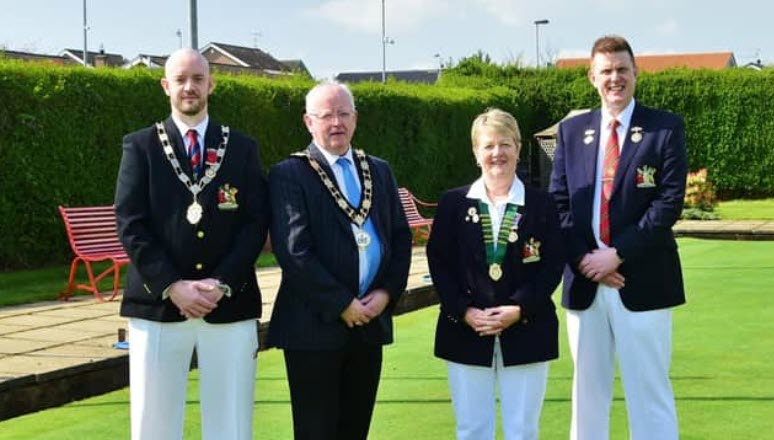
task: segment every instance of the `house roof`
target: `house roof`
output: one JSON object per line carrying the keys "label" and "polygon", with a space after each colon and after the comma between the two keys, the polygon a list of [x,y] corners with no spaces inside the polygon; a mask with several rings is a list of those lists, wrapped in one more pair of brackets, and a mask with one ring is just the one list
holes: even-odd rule
{"label": "house roof", "polygon": [[[125,61],[122,55],[118,54],[106,53],[103,51],[98,52],[88,51],[88,60],[90,65],[94,66],[94,60],[96,56],[104,56],[106,57],[105,61],[107,66],[111,66],[115,67],[124,65]],[[60,55],[64,57],[68,57],[78,63],[83,63],[83,51],[74,49],[64,49]]]}
{"label": "house roof", "polygon": [[306,66],[302,60],[298,59],[293,59],[289,60],[278,60],[283,64],[287,66],[291,71],[297,72],[304,73],[311,76],[311,74]]}
{"label": "house roof", "polygon": [[269,54],[259,49],[239,46],[229,45],[221,43],[211,42],[199,51],[204,54],[211,49],[219,52],[233,61],[237,65],[265,70],[272,72],[290,71],[290,68]]}
{"label": "house roof", "polygon": [[123,67],[127,68],[131,68],[139,66],[144,66],[150,68],[159,68],[163,67],[168,57],[168,55],[161,56],[157,55],[139,54],[134,58],[126,62]]}
{"label": "house roof", "polygon": [[[647,55],[635,55],[635,59],[638,69],[643,72],[656,72],[672,68],[709,69],[718,70],[736,66],[736,61],[732,52],[714,52],[710,53],[659,54]],[[589,58],[559,58],[556,63],[556,68],[564,68],[587,67],[589,64]]]}
{"label": "house roof", "polygon": [[[440,70],[436,69],[428,70],[415,70],[393,71],[387,71],[386,76],[399,81],[415,83],[435,84],[438,80],[440,76]],[[349,83],[368,82],[381,82],[382,78],[382,71],[376,72],[348,72],[340,73],[334,78],[338,81]]]}
{"label": "house roof", "polygon": [[27,61],[48,61],[60,65],[66,64],[67,60],[63,57],[58,55],[50,55],[8,50],[0,49],[0,58],[15,59]]}

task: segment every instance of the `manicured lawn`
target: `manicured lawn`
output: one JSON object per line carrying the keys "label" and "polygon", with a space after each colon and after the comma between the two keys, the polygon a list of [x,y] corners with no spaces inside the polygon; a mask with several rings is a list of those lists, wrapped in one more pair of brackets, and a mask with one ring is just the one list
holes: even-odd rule
{"label": "manicured lawn", "polygon": [[769,199],[753,200],[735,200],[720,202],[716,208],[716,211],[719,215],[721,219],[728,220],[774,220],[774,199],[770,198]]}
{"label": "manicured lawn", "polygon": [[[774,318],[772,282],[774,278],[774,242],[720,241],[680,239],[689,304],[674,310],[674,350],[672,374],[683,440],[746,439],[769,438],[774,428],[774,341],[770,328]],[[431,307],[396,318],[396,343],[386,349],[383,375],[370,438],[378,440],[395,439],[453,439],[454,422],[443,363],[432,356],[433,331],[438,307]],[[80,440],[129,438],[128,391],[123,390],[0,423],[0,439]],[[260,355],[256,386],[255,439],[292,439],[290,407],[281,352],[271,350]],[[560,359],[552,364],[541,422],[541,439],[566,439],[568,434],[572,369],[565,333],[562,327]],[[197,374],[191,373],[185,438],[199,438]],[[612,419],[611,439],[627,438],[625,405],[620,385],[617,380]]]}

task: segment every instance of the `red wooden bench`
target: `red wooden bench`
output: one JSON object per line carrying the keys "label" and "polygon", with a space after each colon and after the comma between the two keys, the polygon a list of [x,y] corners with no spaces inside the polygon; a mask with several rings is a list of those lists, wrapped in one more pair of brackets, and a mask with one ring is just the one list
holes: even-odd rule
{"label": "red wooden bench", "polygon": [[[59,294],[59,299],[68,300],[75,288],[91,292],[99,302],[105,300],[98,288],[98,284],[102,279],[111,274],[114,278],[112,294],[108,300],[114,299],[118,293],[121,267],[129,263],[129,259],[117,237],[114,206],[70,207],[59,206],[58,209],[63,219],[70,245],[75,255],[71,264],[67,288]],[[83,262],[88,276],[89,284],[75,284],[75,278],[78,262]],[[95,277],[91,263],[110,260],[113,264]]]}
{"label": "red wooden bench", "polygon": [[418,209],[417,204],[424,207],[436,207],[437,203],[424,202],[414,196],[407,188],[402,187],[398,189],[402,206],[410,227],[413,232],[413,243],[417,244],[418,240],[428,238],[432,227],[433,219],[422,216]]}

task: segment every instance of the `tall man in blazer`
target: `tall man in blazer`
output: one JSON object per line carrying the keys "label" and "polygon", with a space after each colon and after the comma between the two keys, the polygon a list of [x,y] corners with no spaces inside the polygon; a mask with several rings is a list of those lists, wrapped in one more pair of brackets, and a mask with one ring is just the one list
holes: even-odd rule
{"label": "tall man in blazer", "polygon": [[574,369],[571,439],[608,439],[615,359],[617,354],[625,392],[631,439],[678,439],[677,415],[669,378],[671,354],[671,308],[685,302],[680,262],[672,228],[682,210],[687,170],[684,123],[677,115],[643,106],[633,99],[637,75],[633,52],[624,38],[608,35],[596,41],[592,50],[589,78],[601,98],[601,109],[569,119],[560,125],[550,190],[556,201],[570,256],[564,278],[563,306],[568,309],[567,324]]}
{"label": "tall man in blazer", "polygon": [[251,439],[257,348],[257,321],[262,303],[253,265],[266,237],[268,225],[268,191],[256,141],[209,120],[207,102],[213,86],[207,62],[196,50],[184,49],[173,53],[166,62],[162,87],[170,99],[171,116],[165,121],[125,136],[115,198],[118,234],[131,260],[120,313],[129,319],[131,423],[133,439],[182,439],[187,378],[192,352],[196,346],[200,383],[202,439]]}
{"label": "tall man in blazer", "polygon": [[271,233],[273,250],[284,272],[270,323],[269,344],[283,349],[291,395],[295,439],[355,440],[367,438],[381,370],[382,346],[393,341],[391,312],[406,285],[411,253],[411,234],[399,200],[395,179],[387,162],[352,148],[350,143],[356,127],[357,114],[352,94],[344,84],[326,81],[312,88],[306,97],[305,123],[313,140],[305,151],[296,154],[273,167],[269,175],[272,212]]}

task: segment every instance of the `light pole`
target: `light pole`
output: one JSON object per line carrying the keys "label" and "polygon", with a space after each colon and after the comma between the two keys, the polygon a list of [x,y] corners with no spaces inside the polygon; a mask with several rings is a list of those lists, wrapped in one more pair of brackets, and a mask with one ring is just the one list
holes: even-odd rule
{"label": "light pole", "polygon": [[194,49],[194,50],[198,50],[198,29],[197,6],[197,0],[190,0],[189,5],[189,17],[190,39],[190,47]]}
{"label": "light pole", "polygon": [[83,45],[84,43],[83,52],[83,65],[84,67],[88,66],[88,50],[87,37],[87,33],[89,29],[87,23],[87,7],[86,0],[83,0]]}
{"label": "light pole", "polygon": [[540,68],[540,59],[539,36],[539,26],[549,24],[549,20],[547,19],[543,19],[539,20],[535,20],[534,22],[536,30],[536,68]]}
{"label": "light pole", "polygon": [[386,83],[386,44],[394,44],[394,40],[391,39],[386,36],[385,21],[385,0],[382,0],[381,3],[382,21],[381,19],[382,29],[382,83]]}
{"label": "light pole", "polygon": [[182,49],[183,45],[182,34],[183,36],[181,29],[179,29],[176,31],[176,35],[178,38],[179,45],[179,49]]}

